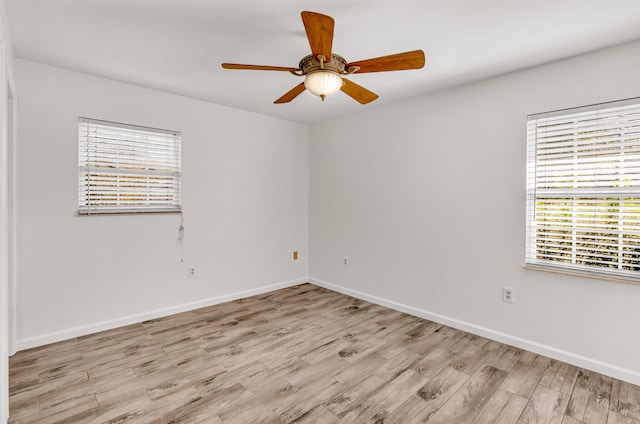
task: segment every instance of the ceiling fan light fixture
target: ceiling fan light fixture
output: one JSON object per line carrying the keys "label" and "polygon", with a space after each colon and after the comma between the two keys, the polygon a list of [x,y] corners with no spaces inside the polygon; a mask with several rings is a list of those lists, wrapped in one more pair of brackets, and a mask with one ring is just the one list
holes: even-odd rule
{"label": "ceiling fan light fixture", "polygon": [[307,74],[304,81],[304,84],[306,88],[310,93],[319,97],[324,101],[326,97],[339,91],[343,84],[341,76],[336,72],[329,70],[319,70]]}

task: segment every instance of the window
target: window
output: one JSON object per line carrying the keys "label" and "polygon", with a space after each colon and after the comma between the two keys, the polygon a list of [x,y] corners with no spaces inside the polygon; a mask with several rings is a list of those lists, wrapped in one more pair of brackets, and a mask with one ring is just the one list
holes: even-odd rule
{"label": "window", "polygon": [[527,232],[526,261],[529,266],[621,279],[640,280],[640,97],[623,101],[529,116],[527,127]]}
{"label": "window", "polygon": [[79,185],[78,208],[80,214],[126,213],[141,212],[173,212],[181,210],[180,193],[181,159],[181,138],[178,132],[155,129],[83,118],[79,118],[79,152],[78,156],[79,174]]}

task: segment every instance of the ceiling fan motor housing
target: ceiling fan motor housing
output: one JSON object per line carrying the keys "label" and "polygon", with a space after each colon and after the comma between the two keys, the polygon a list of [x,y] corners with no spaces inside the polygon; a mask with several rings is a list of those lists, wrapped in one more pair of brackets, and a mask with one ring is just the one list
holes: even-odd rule
{"label": "ceiling fan motor housing", "polygon": [[345,59],[341,56],[336,54],[331,54],[330,59],[322,62],[312,55],[307,55],[300,61],[299,66],[304,76],[314,72],[321,71],[331,71],[340,74],[345,74],[345,67],[347,63]]}

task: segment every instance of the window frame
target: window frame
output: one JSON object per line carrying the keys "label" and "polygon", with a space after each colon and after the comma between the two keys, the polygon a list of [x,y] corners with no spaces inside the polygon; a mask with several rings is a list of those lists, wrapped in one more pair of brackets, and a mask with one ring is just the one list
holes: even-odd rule
{"label": "window frame", "polygon": [[[640,251],[640,177],[632,174],[640,174],[640,97],[531,115],[527,116],[526,209],[526,235],[525,268],[549,271],[640,284],[640,262],[635,253]],[[558,162],[550,164],[551,159],[541,160],[551,144],[544,145],[546,135],[537,134],[541,126],[562,125],[574,121],[577,129],[574,133],[574,151],[567,156],[574,156],[574,165],[566,170],[566,175],[559,177],[560,171],[542,172],[543,166],[559,168]],[[618,115],[626,117],[618,119],[620,135],[616,137],[606,136],[599,123]],[[579,126],[590,120],[597,122],[596,131],[591,133]],[[616,226],[611,224],[614,209],[620,217]],[[553,254],[545,242],[551,242],[556,250]],[[614,247],[612,234],[617,234],[618,246]],[[616,263],[606,255],[615,251]],[[592,161],[593,173],[583,164]],[[571,246],[566,242],[567,234],[571,234],[572,240]],[[611,175],[618,176],[618,184],[612,183]],[[549,235],[544,233],[557,231],[560,235]],[[609,153],[617,148],[620,153],[613,155]],[[593,222],[590,228],[586,223],[590,218]],[[548,158],[561,156],[546,153]],[[567,261],[567,252],[571,252],[571,260]],[[553,224],[542,225],[547,220]],[[560,222],[563,215],[566,222]],[[595,126],[588,124],[590,130]]]}
{"label": "window frame", "polygon": [[82,117],[78,117],[78,216],[112,214],[167,213],[180,213],[182,209],[181,202],[181,132]]}

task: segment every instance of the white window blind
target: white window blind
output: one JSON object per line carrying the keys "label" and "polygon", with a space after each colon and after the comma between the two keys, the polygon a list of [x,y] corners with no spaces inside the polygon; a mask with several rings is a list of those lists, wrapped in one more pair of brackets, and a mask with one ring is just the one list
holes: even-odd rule
{"label": "white window blind", "polygon": [[80,214],[124,213],[147,212],[175,212],[181,209],[180,187],[181,167],[181,136],[178,132],[114,123],[85,118],[79,118],[79,152],[78,156],[79,174],[79,185],[78,208]]}
{"label": "white window blind", "polygon": [[636,280],[640,279],[640,98],[530,116],[527,127],[527,234],[526,263],[533,266],[602,276]]}

